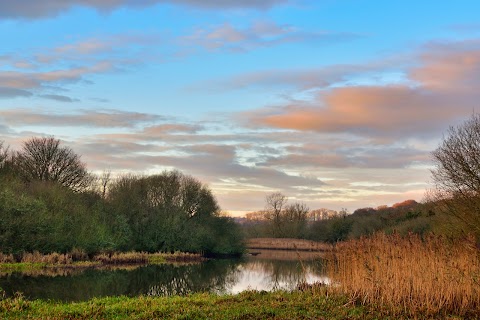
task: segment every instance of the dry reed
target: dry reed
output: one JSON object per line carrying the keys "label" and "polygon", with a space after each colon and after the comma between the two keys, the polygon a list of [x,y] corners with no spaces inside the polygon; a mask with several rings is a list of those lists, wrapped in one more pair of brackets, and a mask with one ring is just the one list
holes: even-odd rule
{"label": "dry reed", "polygon": [[144,264],[148,263],[148,253],[142,252],[127,252],[123,253],[119,251],[118,253],[108,254],[104,253],[94,256],[93,260],[97,262],[101,262],[103,264],[136,264],[140,263]]}
{"label": "dry reed", "polygon": [[329,269],[331,278],[335,284],[332,289],[348,294],[354,302],[381,307],[385,306],[400,313],[415,317],[419,315],[432,316],[445,316],[453,314],[469,317],[480,317],[480,255],[473,238],[453,241],[437,236],[431,235],[423,239],[416,235],[402,237],[397,234],[392,235],[378,234],[373,237],[349,241],[338,245],[335,251],[329,255]]}
{"label": "dry reed", "polygon": [[329,251],[331,248],[331,246],[325,243],[302,239],[284,238],[253,238],[247,240],[247,248],[252,249],[260,249],[281,250],[304,251]]}
{"label": "dry reed", "polygon": [[6,254],[0,253],[0,263],[12,263],[17,262],[12,254]]}
{"label": "dry reed", "polygon": [[72,263],[72,258],[70,254],[61,254],[54,252],[50,254],[42,254],[37,251],[32,252],[34,253],[23,253],[20,262],[25,263],[44,263],[54,265],[66,265]]}

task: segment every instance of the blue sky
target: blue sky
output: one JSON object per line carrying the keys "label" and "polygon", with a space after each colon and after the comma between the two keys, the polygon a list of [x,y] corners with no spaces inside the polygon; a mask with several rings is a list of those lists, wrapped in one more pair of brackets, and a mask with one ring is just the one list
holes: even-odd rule
{"label": "blue sky", "polygon": [[430,186],[430,152],[436,147],[447,127],[461,122],[478,109],[480,76],[480,3],[476,1],[356,1],[258,0],[240,1],[93,0],[43,1],[0,1],[0,32],[3,44],[0,50],[0,138],[15,149],[31,136],[54,135],[79,152],[91,171],[135,172],[147,174],[175,168],[199,178],[213,189],[223,209],[235,214],[263,208],[265,194],[282,191],[293,201],[304,201],[312,208],[350,209],[396,203],[411,198],[419,201]]}

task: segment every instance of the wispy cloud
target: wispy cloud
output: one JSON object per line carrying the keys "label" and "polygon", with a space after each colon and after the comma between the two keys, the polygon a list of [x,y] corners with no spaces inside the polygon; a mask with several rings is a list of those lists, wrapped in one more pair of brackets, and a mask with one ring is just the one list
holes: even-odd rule
{"label": "wispy cloud", "polygon": [[62,102],[68,102],[66,103],[77,102],[81,101],[78,99],[74,99],[67,96],[54,94],[47,94],[43,95],[38,96],[45,99],[47,99]]}
{"label": "wispy cloud", "polygon": [[192,0],[118,0],[44,0],[40,1],[34,0],[17,0],[15,1],[4,1],[0,2],[0,18],[23,18],[32,19],[55,16],[72,8],[80,6],[92,8],[99,11],[106,12],[114,10],[121,7],[142,8],[152,6],[158,4],[168,4],[185,5],[199,8],[212,9],[236,9],[240,8],[267,9],[271,7],[289,2],[288,0],[245,0],[241,1],[229,0],[204,0],[200,1]]}
{"label": "wispy cloud", "polygon": [[28,97],[32,96],[32,93],[26,90],[15,88],[0,86],[0,98],[7,98],[24,97]]}
{"label": "wispy cloud", "polygon": [[25,50],[28,54],[18,57],[8,54],[3,55],[0,59],[6,67],[0,71],[0,97],[13,97],[20,96],[25,97],[36,96],[61,102],[76,102],[76,99],[61,93],[67,85],[74,83],[91,83],[89,77],[94,75],[121,71],[136,66],[142,65],[148,60],[147,55],[154,52],[153,46],[159,42],[159,36],[154,34],[130,34],[126,33],[82,39],[62,44],[52,48],[36,48]]}
{"label": "wispy cloud", "polygon": [[146,124],[165,119],[161,116],[143,113],[131,112],[126,112],[115,110],[81,110],[71,113],[49,111],[17,108],[15,109],[0,110],[0,117],[6,123],[18,126],[35,126],[80,127],[113,128],[119,127],[126,128],[132,128],[140,124]]}
{"label": "wispy cloud", "polygon": [[323,43],[338,42],[360,38],[360,34],[324,31],[305,31],[286,24],[281,25],[271,21],[263,20],[265,21],[258,21],[246,27],[237,27],[228,22],[221,25],[213,26],[209,28],[197,28],[193,33],[182,38],[183,44],[189,46],[197,46],[212,51],[220,50],[234,52],[243,52],[264,47],[268,47],[295,42],[308,42]]}

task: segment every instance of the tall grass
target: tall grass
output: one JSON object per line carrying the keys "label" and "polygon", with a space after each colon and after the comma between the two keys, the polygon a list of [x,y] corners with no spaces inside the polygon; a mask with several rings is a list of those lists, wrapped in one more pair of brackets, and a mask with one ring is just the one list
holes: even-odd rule
{"label": "tall grass", "polygon": [[331,246],[325,243],[302,239],[284,238],[252,238],[248,239],[246,244],[248,249],[260,249],[281,250],[304,251],[327,251],[331,249]]}
{"label": "tall grass", "polygon": [[32,252],[34,253],[23,253],[20,262],[25,263],[43,263],[55,265],[68,265],[72,263],[72,256],[69,254],[60,254],[55,252],[48,254],[42,254],[37,251]]}
{"label": "tall grass", "polygon": [[330,276],[334,283],[333,289],[349,295],[354,302],[388,308],[414,317],[420,314],[430,316],[445,316],[451,314],[466,316],[480,316],[480,254],[473,239],[466,239],[455,241],[432,235],[422,239],[416,235],[402,237],[397,234],[392,235],[378,234],[369,238],[349,241],[338,245],[335,251],[330,254],[329,265]]}

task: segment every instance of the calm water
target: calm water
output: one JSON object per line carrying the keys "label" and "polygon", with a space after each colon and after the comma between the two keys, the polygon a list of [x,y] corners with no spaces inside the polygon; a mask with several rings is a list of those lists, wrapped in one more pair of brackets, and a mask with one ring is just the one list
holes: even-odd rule
{"label": "calm water", "polygon": [[236,293],[250,289],[262,290],[293,289],[302,281],[310,283],[327,281],[322,272],[321,259],[310,260],[314,256],[306,256],[301,263],[299,257],[289,252],[273,251],[262,251],[259,255],[236,260],[211,260],[203,263],[186,265],[162,265],[140,266],[111,270],[88,269],[84,270],[49,270],[40,274],[30,274],[14,273],[0,277],[0,286],[9,296],[20,291],[29,299],[47,299],[67,301],[76,301],[87,300],[94,297],[126,295],[127,296],[150,295],[181,295],[195,292]]}

